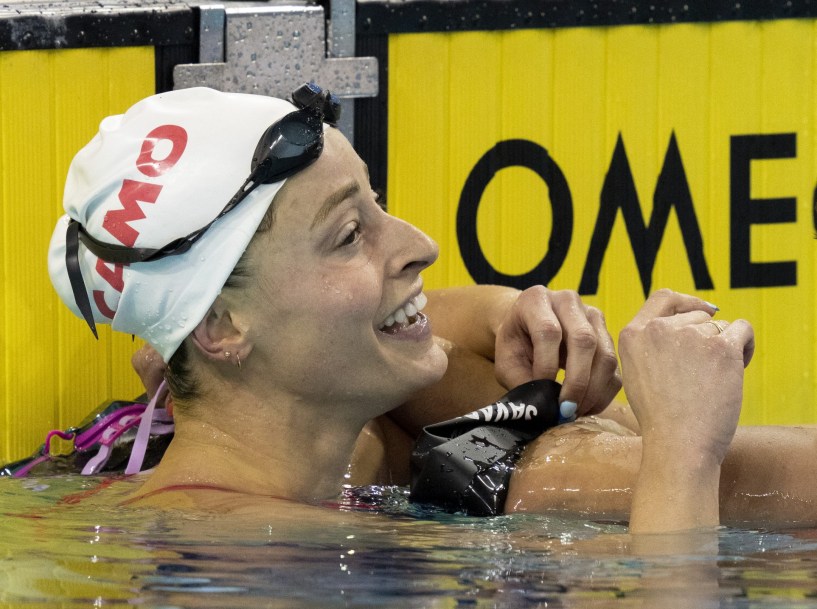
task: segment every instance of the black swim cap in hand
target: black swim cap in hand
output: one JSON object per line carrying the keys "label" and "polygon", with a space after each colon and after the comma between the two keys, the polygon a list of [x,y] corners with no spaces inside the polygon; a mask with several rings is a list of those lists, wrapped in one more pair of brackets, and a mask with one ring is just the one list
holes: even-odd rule
{"label": "black swim cap in hand", "polygon": [[410,497],[411,502],[428,504],[452,512],[464,512],[471,515],[490,516],[502,513],[514,464],[525,445],[546,430],[560,423],[559,395],[561,386],[556,381],[536,380],[516,387],[493,404],[452,420],[426,426],[413,448],[411,459],[412,479]]}

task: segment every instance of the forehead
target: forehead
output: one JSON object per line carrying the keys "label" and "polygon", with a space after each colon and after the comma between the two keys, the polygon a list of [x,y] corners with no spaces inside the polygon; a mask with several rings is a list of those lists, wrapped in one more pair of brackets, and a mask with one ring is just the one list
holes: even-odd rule
{"label": "forehead", "polygon": [[322,160],[324,161],[315,171],[323,174],[317,178],[320,182],[326,180],[326,185],[330,187],[333,183],[336,187],[339,183],[347,182],[351,179],[362,181],[367,187],[369,182],[368,169],[344,135],[336,127],[325,130],[324,150],[316,165]]}

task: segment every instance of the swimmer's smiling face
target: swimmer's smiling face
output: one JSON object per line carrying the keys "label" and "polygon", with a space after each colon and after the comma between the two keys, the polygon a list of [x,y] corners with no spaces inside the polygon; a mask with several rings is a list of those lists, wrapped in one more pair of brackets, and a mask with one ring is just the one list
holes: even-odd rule
{"label": "swimmer's smiling face", "polygon": [[326,131],[324,152],[314,164],[292,177],[276,197],[272,229],[256,236],[250,248],[250,260],[256,280],[246,290],[251,322],[252,358],[262,358],[276,383],[297,394],[309,394],[311,398],[377,402],[386,409],[397,405],[413,392],[440,379],[448,362],[441,348],[434,342],[429,322],[419,310],[425,303],[420,272],[437,258],[438,246],[417,228],[384,212],[370,186],[367,168],[340,132],[330,128]]}

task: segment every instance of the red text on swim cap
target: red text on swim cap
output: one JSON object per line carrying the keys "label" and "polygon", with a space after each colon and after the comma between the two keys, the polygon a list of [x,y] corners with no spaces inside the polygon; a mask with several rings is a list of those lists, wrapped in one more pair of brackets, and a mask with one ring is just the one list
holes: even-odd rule
{"label": "red text on swim cap", "polygon": [[[163,125],[151,131],[143,142],[141,151],[136,164],[138,170],[145,175],[151,177],[159,177],[166,171],[174,166],[181,156],[187,146],[187,132],[181,127],[177,125]],[[153,155],[158,144],[163,141],[169,141],[172,145],[171,150],[165,158],[160,160],[155,159]]]}
{"label": "red text on swim cap", "polygon": [[142,219],[146,217],[138,202],[149,203],[155,203],[162,188],[161,185],[148,183],[125,178],[119,191],[118,197],[123,209],[115,209],[107,212],[103,220],[103,227],[120,242],[129,247],[133,247],[139,232],[128,223],[132,221]]}
{"label": "red text on swim cap", "polygon": [[[129,179],[124,179],[117,196],[123,208],[108,210],[103,219],[102,227],[121,243],[129,247],[133,247],[140,232],[129,223],[146,217],[139,203],[155,203],[163,187],[161,184]],[[135,166],[140,173],[150,178],[160,177],[175,166],[185,150],[188,139],[187,132],[180,126],[167,124],[153,129],[144,139]],[[125,264],[117,263],[111,265],[98,258],[95,269],[99,276],[115,290],[121,293],[124,288],[123,269]],[[94,300],[100,312],[107,317],[113,319],[115,312],[104,300],[104,290],[93,290]],[[153,156],[161,142],[169,142],[170,150],[164,158],[157,159]]]}

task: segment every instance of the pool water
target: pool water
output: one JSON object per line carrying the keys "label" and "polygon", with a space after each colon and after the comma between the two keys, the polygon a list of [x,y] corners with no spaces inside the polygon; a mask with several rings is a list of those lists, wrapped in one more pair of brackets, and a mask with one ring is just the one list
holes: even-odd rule
{"label": "pool water", "polygon": [[69,476],[19,480],[0,477],[0,606],[81,608],[113,606],[255,608],[335,607],[454,608],[621,607],[817,607],[817,530],[769,531],[725,529],[713,534],[629,537],[624,525],[548,515],[516,515],[482,519],[427,512],[408,504],[404,488],[376,487],[350,490],[327,520],[304,518],[241,518],[117,507],[117,502],[135,488],[132,480],[120,480],[94,495],[102,480]]}

